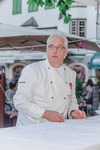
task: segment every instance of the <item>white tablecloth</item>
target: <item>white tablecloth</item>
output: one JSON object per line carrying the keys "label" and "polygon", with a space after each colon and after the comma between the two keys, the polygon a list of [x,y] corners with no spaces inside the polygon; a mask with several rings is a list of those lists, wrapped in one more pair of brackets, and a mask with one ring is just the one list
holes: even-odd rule
{"label": "white tablecloth", "polygon": [[66,120],[65,122],[61,123],[49,122],[47,123],[35,124],[31,126],[12,127],[10,128],[1,128],[0,131],[0,150],[100,150],[100,115],[94,117],[90,117],[85,120],[86,119],[80,120]]}

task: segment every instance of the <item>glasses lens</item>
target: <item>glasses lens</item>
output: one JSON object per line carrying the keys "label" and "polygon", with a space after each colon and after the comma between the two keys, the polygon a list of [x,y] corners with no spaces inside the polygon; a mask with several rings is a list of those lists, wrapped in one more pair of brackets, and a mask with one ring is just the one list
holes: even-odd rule
{"label": "glasses lens", "polygon": [[52,45],[47,46],[52,50],[56,47],[55,46],[51,44]]}
{"label": "glasses lens", "polygon": [[60,45],[56,46],[52,44],[51,44],[48,46],[50,50],[52,50],[56,49],[57,51],[61,51],[66,48]]}

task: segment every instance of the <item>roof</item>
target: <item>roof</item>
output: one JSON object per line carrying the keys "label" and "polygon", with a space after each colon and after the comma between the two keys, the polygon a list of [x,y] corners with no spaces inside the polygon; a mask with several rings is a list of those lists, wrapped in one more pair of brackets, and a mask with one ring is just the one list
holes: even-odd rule
{"label": "roof", "polygon": [[32,17],[30,18],[24,22],[21,26],[31,26],[38,27],[38,25],[34,17]]}

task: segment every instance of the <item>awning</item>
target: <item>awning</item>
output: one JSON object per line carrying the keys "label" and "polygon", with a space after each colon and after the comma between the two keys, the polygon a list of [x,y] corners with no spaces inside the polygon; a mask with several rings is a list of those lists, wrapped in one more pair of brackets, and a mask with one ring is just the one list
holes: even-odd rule
{"label": "awning", "polygon": [[98,52],[94,54],[89,63],[89,68],[92,69],[92,68],[96,69],[100,69],[100,52]]}

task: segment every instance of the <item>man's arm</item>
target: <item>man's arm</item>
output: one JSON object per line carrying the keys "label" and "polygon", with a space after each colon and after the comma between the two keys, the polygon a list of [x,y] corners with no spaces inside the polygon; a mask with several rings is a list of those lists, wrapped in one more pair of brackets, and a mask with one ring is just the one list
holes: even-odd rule
{"label": "man's arm", "polygon": [[23,114],[24,114],[34,119],[35,118],[40,119],[43,114],[45,110],[45,109],[41,107],[35,103],[34,102],[33,93],[34,95],[34,89],[36,85],[37,79],[37,75],[35,71],[34,70],[36,69],[33,69],[29,66],[25,67],[22,71],[22,73],[20,79],[19,77],[18,88],[14,97],[14,105],[17,110]]}

